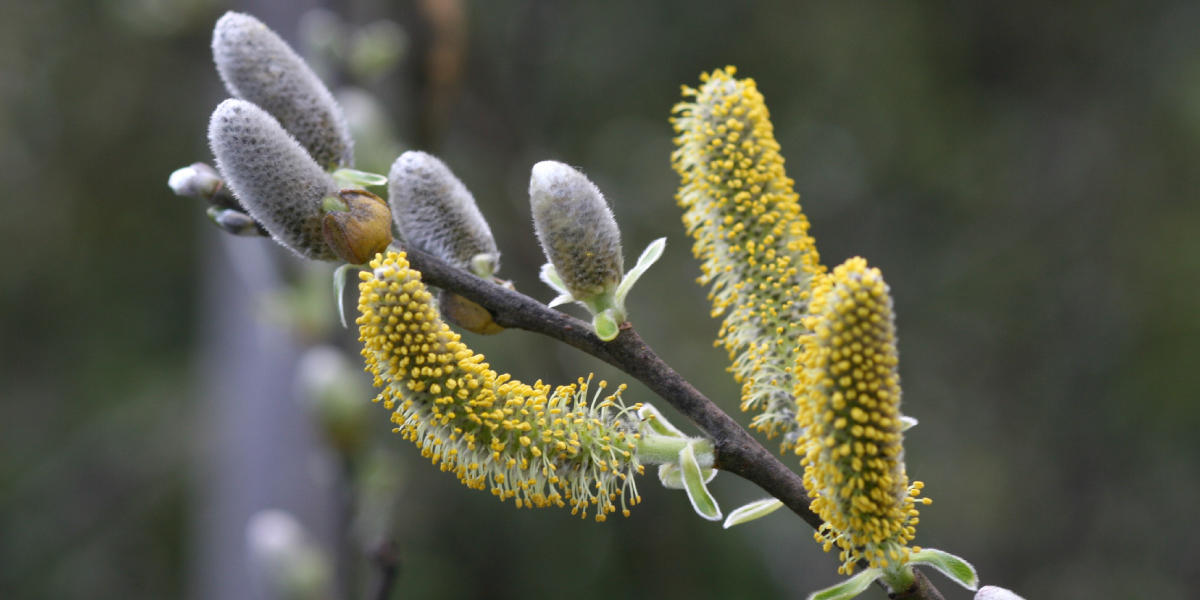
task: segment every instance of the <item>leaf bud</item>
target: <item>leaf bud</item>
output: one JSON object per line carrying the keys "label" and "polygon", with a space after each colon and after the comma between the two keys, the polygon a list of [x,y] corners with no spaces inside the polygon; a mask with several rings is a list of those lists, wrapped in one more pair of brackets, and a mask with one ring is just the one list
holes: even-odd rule
{"label": "leaf bud", "polygon": [[240,236],[261,236],[265,237],[269,235],[262,226],[247,214],[236,209],[219,207],[214,205],[209,207],[206,212],[207,217],[219,228],[227,233]]}
{"label": "leaf bud", "polygon": [[215,169],[204,163],[198,162],[176,170],[169,175],[168,185],[176,195],[210,201],[223,184],[219,174]]}
{"label": "leaf bud", "polygon": [[390,211],[386,202],[378,196],[366,190],[352,189],[344,189],[337,193],[344,209],[328,210],[322,220],[322,231],[326,244],[343,260],[351,264],[363,264],[388,247],[392,240]]}
{"label": "leaf bud", "polygon": [[439,297],[439,311],[444,318],[468,331],[479,334],[490,335],[499,333],[505,329],[495,322],[491,313],[484,307],[462,296],[444,290]]}

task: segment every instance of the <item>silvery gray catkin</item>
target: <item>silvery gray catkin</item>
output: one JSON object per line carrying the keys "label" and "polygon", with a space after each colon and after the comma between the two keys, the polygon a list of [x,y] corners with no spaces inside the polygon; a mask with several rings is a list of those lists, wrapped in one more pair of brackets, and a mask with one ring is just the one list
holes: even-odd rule
{"label": "silvery gray catkin", "polygon": [[209,140],[220,172],[237,198],[255,220],[262,224],[276,241],[305,257],[320,260],[338,260],[337,256],[324,241],[322,233],[323,198],[338,195],[338,188],[334,180],[272,116],[254,104],[243,100],[229,99],[221,103],[212,114],[209,127]]}
{"label": "silvery gray catkin", "polygon": [[577,301],[614,291],[623,276],[623,264],[619,230],[612,213],[599,189],[584,175],[568,165],[553,161],[542,161],[533,166],[530,183],[530,199],[536,234],[547,258],[554,267],[567,289]]}
{"label": "silvery gray catkin", "polygon": [[487,222],[479,210],[471,193],[440,159],[424,152],[408,150],[395,160],[389,172],[389,201],[400,238],[407,244],[435,255],[460,268],[471,270],[472,262],[482,255],[493,273],[499,267],[499,252]]}
{"label": "silvery gray catkin", "polygon": [[221,77],[231,95],[254,103],[272,115],[303,146],[322,169],[331,170],[353,164],[353,143],[345,117],[330,92],[311,69],[278,35],[252,16],[228,11],[215,25],[212,43],[214,61]]}

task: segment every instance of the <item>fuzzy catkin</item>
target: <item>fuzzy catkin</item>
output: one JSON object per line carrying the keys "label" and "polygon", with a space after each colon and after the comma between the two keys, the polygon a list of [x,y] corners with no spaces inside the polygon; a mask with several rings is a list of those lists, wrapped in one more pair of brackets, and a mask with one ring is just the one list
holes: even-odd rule
{"label": "fuzzy catkin", "polygon": [[536,233],[547,259],[551,262],[568,291],[578,300],[595,297],[614,290],[623,276],[623,263],[619,230],[612,213],[597,186],[577,170],[563,163],[543,160],[533,166],[530,183],[531,207]]}
{"label": "fuzzy catkin", "polygon": [[675,106],[676,149],[671,160],[681,179],[677,200],[685,210],[683,220],[694,241],[693,254],[702,261],[700,283],[711,285],[712,316],[724,316],[717,343],[727,350],[736,380],[742,384],[742,410],[759,412],[750,425],[771,437],[783,435],[782,449],[787,450],[796,438],[792,397],[795,340],[807,332],[801,321],[806,313],[811,280],[824,271],[792,180],[787,176],[764,99],[753,79],[736,79],[733,66],[703,74],[699,89],[684,87],[683,95],[692,98]]}
{"label": "fuzzy catkin", "polygon": [[338,188],[332,176],[322,169],[293,137],[269,114],[257,106],[244,100],[228,99],[221,103],[212,114],[209,129],[209,141],[221,174],[238,199],[254,219],[261,223],[276,241],[305,257],[318,260],[339,260],[325,242],[322,233],[322,202],[324,197],[337,195]]}
{"label": "fuzzy catkin", "polygon": [[378,255],[359,276],[359,335],[367,370],[382,389],[377,398],[390,412],[395,431],[420,448],[422,455],[459,478],[468,488],[488,490],[502,500],[513,498],[518,507],[565,507],[585,518],[592,510],[599,522],[618,511],[628,517],[630,507],[640,500],[633,477],[644,472],[637,455],[640,404],[624,405],[620,395],[625,385],[601,399],[605,383],[589,388],[590,377],[555,389],[539,381],[528,385],[492,369],[483,356],[472,351],[442,320],[432,295],[401,251]]}
{"label": "fuzzy catkin", "polygon": [[212,47],[215,64],[222,79],[231,95],[254,103],[275,117],[284,128],[293,135],[324,170],[353,165],[353,143],[345,117],[330,92],[304,61],[275,33],[254,17],[242,13],[228,12],[218,20],[213,33]]}
{"label": "fuzzy catkin", "polygon": [[392,208],[392,217],[404,243],[435,255],[460,268],[469,269],[474,258],[479,255],[486,255],[492,264],[493,273],[498,267],[499,252],[489,226],[479,210],[471,193],[441,160],[425,152],[410,151],[402,153],[394,162],[389,172],[389,202]]}
{"label": "fuzzy catkin", "polygon": [[903,460],[901,399],[893,308],[889,290],[878,269],[869,268],[865,260],[855,256],[828,273],[816,277],[805,325],[812,333],[803,337],[795,368],[796,422],[803,434],[795,452],[803,455],[804,485],[812,498],[811,509],[825,521],[814,537],[827,551],[838,546],[842,573],[851,574],[859,561],[885,568],[907,562],[918,519],[917,502],[929,504],[928,498],[918,499],[923,482],[909,482]]}

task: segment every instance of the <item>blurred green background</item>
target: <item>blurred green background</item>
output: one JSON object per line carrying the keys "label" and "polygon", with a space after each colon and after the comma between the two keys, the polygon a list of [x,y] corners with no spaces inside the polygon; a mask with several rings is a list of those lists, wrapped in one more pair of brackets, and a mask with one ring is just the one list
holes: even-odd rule
{"label": "blurred green background", "polygon": [[[905,411],[922,422],[907,437],[908,471],[935,501],[922,512],[916,543],[968,556],[988,583],[1010,587],[1030,598],[1186,598],[1200,585],[1200,519],[1200,368],[1200,4],[1193,2],[931,2],[921,3],[437,1],[346,1],[321,4],[352,30],[386,18],[400,25],[400,62],[384,72],[323,63],[332,88],[355,84],[377,97],[395,142],[360,140],[360,167],[384,170],[398,147],[437,152],[473,191],[504,252],[502,273],[536,298],[553,296],[535,277],[542,260],[529,223],[526,188],[531,164],[550,158],[581,166],[605,192],[621,225],[629,260],[655,237],[668,236],[667,254],[630,299],[633,320],[645,339],[711,398],[735,412],[738,393],[711,341],[716,332],[675,204],[668,111],[701,72],[732,63],[759,83],[824,261],[832,265],[858,253],[884,270],[897,304]],[[204,141],[208,114],[225,95],[208,54],[212,23],[229,7],[254,13],[321,63],[320,22],[300,19],[313,3],[134,0],[0,4],[0,174],[4,275],[0,283],[0,595],[9,598],[261,598],[245,556],[244,520],[259,508],[285,507],[334,553],[341,522],[338,464],[293,393],[301,350],[319,339],[354,351],[352,333],[330,328],[325,265],[312,274],[267,241],[224,237],[206,223],[199,203],[173,196],[165,182],[172,169],[211,157]],[[683,495],[643,478],[644,503],[628,518],[597,525],[554,510],[518,511],[431,468],[407,442],[388,435],[383,408],[368,412],[400,496],[384,510],[397,546],[401,566],[396,598],[793,598],[837,581],[835,558],[822,553],[804,524],[784,513],[729,531],[694,517]],[[467,341],[516,377],[562,384],[590,371],[616,382],[621,375],[576,351],[522,331]],[[761,495],[752,485],[726,474],[713,487],[725,510]],[[315,280],[315,308],[278,291]],[[933,574],[948,599],[971,596]],[[627,398],[654,400],[636,384]]]}

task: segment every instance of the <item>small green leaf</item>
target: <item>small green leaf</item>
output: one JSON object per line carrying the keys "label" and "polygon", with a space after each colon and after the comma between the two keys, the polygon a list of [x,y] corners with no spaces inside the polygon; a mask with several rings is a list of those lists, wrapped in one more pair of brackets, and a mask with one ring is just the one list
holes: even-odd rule
{"label": "small green leaf", "polygon": [[369,186],[382,186],[388,183],[387,177],[379,174],[347,168],[343,168],[337,170],[332,173],[333,178],[340,183],[356,186],[368,187]]}
{"label": "small green leaf", "polygon": [[862,593],[882,573],[880,568],[868,568],[853,576],[843,582],[808,595],[807,600],[847,600],[855,597]]}
{"label": "small green leaf", "polygon": [[560,294],[553,299],[548,303],[548,307],[553,308],[565,304],[572,302],[574,299],[571,295],[567,294]]}
{"label": "small green leaf", "polygon": [[625,298],[636,282],[661,256],[665,247],[666,237],[655,240],[649,244],[639,257],[635,265],[623,278],[619,284],[615,293],[615,303],[625,313]]}
{"label": "small green leaf", "polygon": [[343,264],[336,269],[333,273],[333,284],[335,296],[335,301],[337,306],[341,324],[344,328],[348,327],[345,316],[344,295],[344,291],[348,272],[358,266],[347,264]]}
{"label": "small green leaf", "polygon": [[560,278],[554,266],[550,263],[544,263],[539,272],[539,279],[560,294],[570,297],[571,295]]}
{"label": "small green leaf", "polygon": [[686,489],[683,482],[682,473],[678,465],[674,463],[665,463],[659,466],[658,473],[659,479],[664,488],[671,489]]}
{"label": "small green leaf", "polygon": [[494,274],[497,261],[497,255],[493,253],[480,253],[473,256],[470,261],[470,269],[472,273],[484,279],[490,279]]}
{"label": "small green leaf", "polygon": [[979,585],[978,576],[973,566],[962,558],[944,551],[932,548],[925,548],[919,551],[911,553],[909,559],[910,564],[923,564],[932,567],[969,590],[975,591]]}
{"label": "small green leaf", "polygon": [[752,502],[736,509],[731,512],[724,523],[723,527],[727,529],[733,526],[742,524],[769,515],[784,505],[780,500],[773,498],[767,498]]}
{"label": "small green leaf", "polygon": [[[658,474],[660,481],[664,488],[681,490],[686,489],[681,470],[678,464],[674,463],[665,463],[659,466]],[[702,467],[701,471],[704,477],[704,483],[711,482],[717,473],[716,469]]]}
{"label": "small green leaf", "polygon": [[692,443],[688,443],[679,453],[679,463],[683,478],[684,488],[696,513],[705,519],[715,521],[721,519],[722,515],[716,500],[712,497],[706,486],[705,478],[696,458]]}
{"label": "small green leaf", "polygon": [[650,403],[644,403],[637,413],[643,422],[647,424],[653,432],[662,435],[674,437],[687,437],[684,433],[669,422],[661,412]]}
{"label": "small green leaf", "polygon": [[345,212],[349,210],[349,207],[345,201],[338,197],[334,196],[327,196],[322,199],[322,213],[341,212]]}
{"label": "small green leaf", "polygon": [[900,431],[902,432],[906,431],[914,427],[918,424],[918,420],[915,418],[907,416],[900,416],[901,426]]}
{"label": "small green leaf", "polygon": [[619,332],[619,328],[618,324],[614,318],[612,309],[609,309],[594,315],[593,320],[593,325],[596,335],[603,341],[610,341],[616,338]]}

